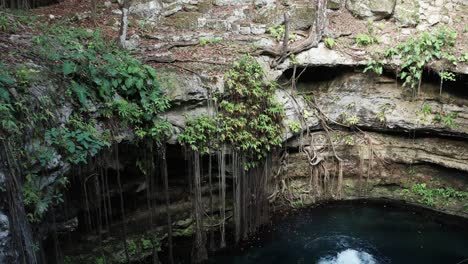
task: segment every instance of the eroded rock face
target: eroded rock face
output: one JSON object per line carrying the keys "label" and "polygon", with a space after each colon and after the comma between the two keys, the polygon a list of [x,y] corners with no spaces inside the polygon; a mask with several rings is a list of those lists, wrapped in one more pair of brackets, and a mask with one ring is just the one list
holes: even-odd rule
{"label": "eroded rock face", "polygon": [[357,16],[361,18],[368,18],[376,20],[382,19],[391,16],[395,7],[396,1],[394,0],[347,0],[346,4],[346,8],[352,13]]}
{"label": "eroded rock face", "polygon": [[[288,157],[284,176],[287,180],[289,189],[306,204],[310,204],[322,199],[330,199],[307,193],[311,183],[311,177],[308,158],[304,152],[296,151],[301,144],[304,149],[315,148],[318,158],[331,173],[330,178],[335,178],[334,168],[336,168],[334,161],[335,154],[343,160],[343,194],[342,199],[363,198],[388,198],[423,204],[419,196],[409,191],[415,183],[426,184],[434,188],[452,188],[456,190],[465,190],[468,183],[468,171],[466,150],[468,146],[466,142],[436,138],[412,138],[405,135],[388,135],[371,132],[359,133],[335,131],[330,134],[333,143],[335,147],[335,152],[331,151],[329,138],[325,132],[315,132],[301,139],[298,137],[288,142],[288,146],[292,148]],[[439,210],[467,217],[468,213],[462,200],[453,199],[450,203],[446,201],[439,201],[431,206]]]}
{"label": "eroded rock face", "polygon": [[420,4],[419,6],[419,1],[415,0],[397,0],[397,1],[394,12],[394,16],[397,21],[404,26],[414,26],[418,24],[420,19],[419,12]]}
{"label": "eroded rock face", "polygon": [[[393,79],[385,77],[374,78],[368,74],[348,72],[332,76],[327,80],[319,80],[308,83],[299,83],[297,87],[299,92],[315,98],[318,106],[329,118],[338,122],[346,123],[353,119],[357,126],[387,131],[407,132],[414,130],[435,135],[447,135],[463,137],[468,137],[468,110],[464,105],[468,104],[466,98],[451,102],[447,100],[438,101],[429,99],[438,99],[438,84],[422,84],[422,96],[411,101],[411,96],[406,94],[404,88]],[[282,100],[286,107],[287,123],[298,121],[297,112],[306,110],[311,112],[315,111],[306,105],[303,97],[297,96],[296,100],[292,100],[289,92],[283,92],[277,96]],[[319,121],[312,113],[307,119],[307,125],[313,128],[319,126]],[[451,126],[437,119],[441,116],[447,117],[453,115],[455,124]],[[324,68],[321,72],[309,74],[325,74],[328,68]],[[423,113],[422,108],[426,108],[429,112]]]}
{"label": "eroded rock face", "polygon": [[[360,157],[369,160],[369,151],[372,147],[373,154],[380,159],[389,162],[401,164],[434,164],[443,167],[468,172],[468,153],[464,150],[468,149],[468,143],[463,141],[427,137],[423,138],[411,138],[408,134],[394,135],[381,134],[373,132],[366,132],[366,135],[338,131],[332,134],[338,155],[351,162],[357,161]],[[316,132],[311,134],[311,137],[315,137],[315,147],[319,149],[325,148],[329,143],[323,132]],[[295,138],[288,142],[288,146],[296,148],[301,144],[300,138]],[[318,154],[324,159],[332,157],[333,153],[330,151],[325,151]],[[355,170],[357,166],[350,165],[350,169],[347,171],[350,176],[359,174]],[[307,137],[302,139],[302,146],[309,146],[312,139]],[[371,172],[377,177],[380,175],[378,170]],[[302,172],[307,174],[307,171]]]}

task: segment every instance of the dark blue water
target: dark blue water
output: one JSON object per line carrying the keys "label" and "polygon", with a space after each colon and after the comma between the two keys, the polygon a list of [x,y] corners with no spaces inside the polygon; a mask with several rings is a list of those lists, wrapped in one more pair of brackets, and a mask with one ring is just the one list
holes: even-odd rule
{"label": "dark blue water", "polygon": [[237,249],[222,253],[210,259],[209,263],[263,264],[284,263],[315,263],[326,264],[330,263],[353,264],[395,263],[399,264],[410,263],[426,263],[456,264],[468,258],[468,221],[435,214],[413,208],[405,207],[393,204],[359,202],[325,205],[318,208],[302,210],[283,217],[274,224],[266,228],[259,235]]}

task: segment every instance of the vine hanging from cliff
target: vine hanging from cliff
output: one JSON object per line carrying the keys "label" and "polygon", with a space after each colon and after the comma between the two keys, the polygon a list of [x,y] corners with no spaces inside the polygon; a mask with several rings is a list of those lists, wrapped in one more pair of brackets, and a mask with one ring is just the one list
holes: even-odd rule
{"label": "vine hanging from cliff", "polygon": [[186,130],[179,135],[179,141],[183,144],[202,153],[219,150],[221,146],[225,144],[242,153],[246,158],[245,169],[253,168],[261,161],[276,147],[280,146],[282,141],[281,137],[282,129],[281,123],[284,111],[282,107],[274,98],[274,93],[277,86],[274,82],[265,81],[262,67],[250,56],[246,56],[234,63],[233,67],[226,72],[225,91],[216,95],[215,100],[218,104],[218,114],[212,118],[205,116],[201,116],[187,122]]}
{"label": "vine hanging from cliff", "polygon": [[[32,43],[24,54],[5,53],[0,55],[0,66],[3,70],[0,74],[0,141],[8,139],[12,147],[12,152],[7,154],[20,165],[24,185],[23,192],[30,221],[40,221],[46,212],[62,200],[61,193],[67,182],[67,176],[60,170],[50,176],[57,168],[57,156],[64,164],[58,166],[78,165],[87,163],[91,157],[112,144],[116,124],[129,128],[140,140],[162,141],[170,129],[169,123],[160,118],[160,113],[169,108],[169,101],[165,95],[159,78],[155,70],[135,59],[127,52],[119,50],[115,43],[104,40],[99,32],[89,32],[82,28],[74,28],[66,24],[58,26],[38,22],[27,29],[38,35],[32,37]],[[43,184],[49,181],[46,177],[54,177],[56,184]],[[59,86],[51,85],[51,79],[63,84]]]}

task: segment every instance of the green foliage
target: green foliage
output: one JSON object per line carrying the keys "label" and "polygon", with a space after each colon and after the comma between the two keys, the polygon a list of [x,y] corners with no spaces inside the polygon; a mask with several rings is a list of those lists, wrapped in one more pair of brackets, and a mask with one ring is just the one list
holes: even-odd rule
{"label": "green foliage", "polygon": [[135,242],[136,241],[130,240],[125,242],[128,244],[127,245],[127,249],[129,254],[131,255],[135,255],[137,252],[137,246]]}
{"label": "green foliage", "polygon": [[435,189],[430,188],[424,183],[417,183],[412,186],[410,190],[413,194],[420,196],[420,202],[424,203],[431,206],[435,206],[438,201],[448,203],[448,200],[455,199],[461,201],[468,199],[468,192],[462,191],[458,191],[454,189],[449,187],[439,188],[433,188]]}
{"label": "green foliage", "polygon": [[355,144],[355,140],[353,136],[351,135],[347,135],[344,139],[346,145],[353,145]]}
{"label": "green foliage", "polygon": [[267,28],[267,31],[270,35],[278,41],[282,40],[285,33],[285,29],[284,25],[278,25]]}
{"label": "green foliage", "polygon": [[378,121],[382,124],[385,124],[387,121],[386,117],[386,113],[389,107],[388,105],[385,105],[380,107],[380,111],[377,113],[376,117]]}
{"label": "green foliage", "polygon": [[422,112],[423,116],[427,116],[431,114],[432,113],[432,109],[429,105],[425,104],[424,104],[421,109],[421,114]]}
{"label": "green foliage", "polygon": [[455,76],[455,74],[451,72],[443,71],[439,73],[440,77],[442,81],[456,81]]}
{"label": "green foliage", "polygon": [[422,77],[423,68],[431,61],[437,59],[437,60],[444,59],[456,64],[454,56],[449,53],[454,46],[457,36],[456,32],[445,27],[441,27],[432,33],[424,32],[417,37],[410,37],[407,41],[387,50],[385,56],[390,59],[398,56],[402,60],[401,71],[399,76],[404,82],[404,86],[414,89],[419,86],[420,81]]}
{"label": "green foliage", "polygon": [[420,121],[424,123],[428,122],[427,121],[427,117],[432,114],[433,110],[432,109],[429,105],[425,104],[424,103],[419,111],[418,116]]}
{"label": "green foliage", "polygon": [[95,264],[106,264],[106,262],[105,257],[104,257],[100,256],[102,257],[97,257],[95,260]]}
{"label": "green foliage", "polygon": [[215,44],[219,43],[224,39],[221,37],[200,37],[199,39],[199,43],[202,47],[203,46],[211,44]]}
{"label": "green foliage", "polygon": [[333,47],[334,47],[336,43],[335,39],[331,38],[325,38],[324,40],[325,46],[329,49],[333,49]]}
{"label": "green foliage", "polygon": [[360,46],[367,46],[372,44],[377,43],[379,42],[377,38],[374,37],[367,34],[364,34],[360,33],[362,34],[358,34],[355,39],[355,43]]}
{"label": "green foliage", "polygon": [[442,123],[446,126],[450,128],[456,127],[455,119],[458,117],[458,114],[453,112],[451,112],[447,114],[441,113],[437,113],[434,118],[433,121],[434,122]]}
{"label": "green foliage", "polygon": [[379,75],[381,75],[383,72],[383,66],[382,62],[377,60],[371,59],[367,62],[366,68],[365,66],[363,73],[370,71],[371,71]]}
{"label": "green foliage", "polygon": [[0,32],[11,33],[17,32],[19,24],[11,17],[7,15],[0,11]]}
{"label": "green foliage", "polygon": [[141,241],[142,247],[144,250],[148,250],[153,248],[153,242],[152,244],[151,240],[143,238],[141,238]]}
{"label": "green foliage", "polygon": [[[40,48],[39,53],[56,63],[56,69],[70,82],[69,93],[82,107],[82,112],[89,112],[97,102],[105,105],[100,110],[103,116],[110,118],[115,117],[138,133],[142,140],[145,136],[158,141],[167,135],[169,130],[163,131],[168,128],[168,123],[160,119],[158,115],[169,108],[169,100],[165,97],[156,72],[152,67],[143,64],[124,51],[118,49],[114,43],[106,43],[98,32],[90,33],[81,28],[75,29],[58,27],[49,29],[50,35],[42,36],[38,41]],[[52,48],[56,46],[63,47],[57,51]]]}
{"label": "green foliage", "polygon": [[468,62],[468,53],[463,53],[458,60],[459,62],[466,63]]}
{"label": "green foliage", "polygon": [[60,178],[52,184],[49,184],[48,179],[41,177],[33,173],[29,173],[26,177],[23,187],[23,191],[24,203],[27,208],[29,208],[27,216],[30,222],[38,222],[43,216],[51,206],[56,205],[62,202],[63,200],[60,190],[65,187],[68,183],[68,179],[65,177]]}
{"label": "green foliage", "polygon": [[341,119],[344,124],[350,126],[354,126],[358,124],[359,122],[359,118],[356,114],[350,115],[349,115],[345,112],[344,111],[341,115]]}
{"label": "green foliage", "polygon": [[[374,44],[380,43],[380,39],[376,34],[376,28],[374,24],[373,20],[369,19],[367,22],[367,26],[368,34],[361,33],[357,35],[355,39],[355,43],[360,46],[366,46]],[[380,29],[381,27],[379,24],[378,28]]]}
{"label": "green foliage", "polygon": [[298,133],[302,130],[302,126],[301,126],[300,122],[294,121],[296,122],[293,122],[289,123],[289,129],[294,133]]}
{"label": "green foliage", "polygon": [[216,140],[217,135],[220,131],[216,123],[215,119],[204,116],[200,116],[194,119],[189,119],[187,122],[185,131],[179,135],[179,141],[186,145],[190,145],[193,150],[198,151],[203,154],[209,153],[210,149],[215,149],[218,147],[213,144],[216,144]]}
{"label": "green foliage", "polygon": [[87,163],[87,156],[93,156],[99,152],[103,148],[109,144],[106,142],[102,141],[93,134],[88,131],[84,131],[79,129],[75,130],[70,130],[66,127],[61,129],[55,128],[48,130],[45,135],[46,142],[52,146],[58,149],[63,153],[64,153],[67,160],[68,161],[74,164],[83,163]]}
{"label": "green foliage", "polygon": [[206,117],[201,117],[193,121],[188,122],[185,132],[179,136],[179,142],[205,154],[211,147],[214,151],[223,144],[229,145],[244,154],[247,159],[246,169],[256,166],[258,162],[265,158],[272,149],[281,144],[281,121],[283,117],[283,107],[274,100],[275,83],[263,81],[264,74],[260,65],[250,56],[246,56],[234,63],[233,67],[225,73],[225,88],[224,93],[215,98],[219,103],[218,115],[211,120]]}
{"label": "green foliage", "polygon": [[[277,26],[272,26],[267,29],[267,33],[269,33],[271,37],[272,37],[278,41],[282,41],[284,37],[285,31],[285,26],[283,25],[275,25]],[[289,40],[293,41],[297,39],[297,35],[293,33],[291,34],[289,34],[288,39]]]}
{"label": "green foliage", "polygon": [[34,75],[35,74],[39,73],[40,71],[33,69],[24,68],[19,70],[16,73],[16,79],[17,85],[21,88],[26,89],[31,84],[32,84],[35,78]]}
{"label": "green foliage", "polygon": [[298,59],[297,58],[296,54],[291,54],[290,57],[290,59],[293,65],[298,65],[299,63]]}
{"label": "green foliage", "polygon": [[[141,140],[158,141],[165,139],[171,127],[169,123],[159,117],[160,113],[169,108],[169,103],[160,84],[160,80],[155,70],[151,67],[130,56],[127,52],[119,50],[114,43],[103,40],[99,32],[89,32],[82,28],[34,24],[43,35],[33,37],[34,47],[26,51],[28,57],[35,57],[42,67],[36,67],[0,62],[0,140],[8,139],[14,152],[10,154],[19,165],[22,172],[24,202],[30,221],[40,221],[48,209],[62,201],[61,193],[67,184],[67,179],[63,174],[51,181],[49,166],[58,159],[74,164],[86,163],[89,158],[110,145],[112,140],[110,131],[106,127],[108,121],[115,125],[128,126]],[[33,84],[52,79],[58,79],[64,84],[53,90],[40,90],[41,95],[37,95],[38,89]],[[55,111],[65,106],[72,107],[72,114],[64,121]],[[34,20],[24,18],[20,23],[24,24]],[[98,121],[103,125],[98,129]]]}

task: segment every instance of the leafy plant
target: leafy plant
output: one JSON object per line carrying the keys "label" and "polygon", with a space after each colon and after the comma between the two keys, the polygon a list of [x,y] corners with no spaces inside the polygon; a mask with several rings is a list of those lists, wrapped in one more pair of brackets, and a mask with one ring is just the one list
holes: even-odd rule
{"label": "leafy plant", "polygon": [[344,119],[344,123],[347,125],[353,126],[358,124],[359,120],[359,118],[355,113],[354,115],[348,116]]}
{"label": "leafy plant", "polygon": [[268,28],[267,31],[270,35],[278,41],[282,40],[283,37],[285,33],[285,29],[284,25],[277,25]]}
{"label": "leafy plant", "polygon": [[331,38],[325,38],[324,40],[325,46],[329,49],[333,49],[333,47],[334,47],[336,43],[335,39]]}
{"label": "leafy plant", "polygon": [[136,241],[130,240],[126,242],[127,244],[127,249],[129,254],[131,255],[135,255],[137,252],[137,246],[135,242]]}
{"label": "leafy plant", "polygon": [[381,75],[383,72],[383,63],[380,61],[372,59],[370,59],[367,63],[367,64],[363,71],[364,73],[370,71],[371,71],[379,75]]}
{"label": "leafy plant", "polygon": [[17,85],[21,88],[25,89],[26,88],[31,84],[34,79],[34,77],[33,75],[38,73],[41,72],[35,69],[28,68],[24,68],[19,70],[16,73],[16,79]]}
{"label": "leafy plant", "polygon": [[447,114],[441,113],[437,113],[434,118],[433,121],[436,122],[441,122],[446,126],[450,128],[452,128],[456,126],[455,120],[458,116],[458,114],[454,112],[452,112]]}
{"label": "leafy plant", "polygon": [[375,38],[367,34],[361,34],[363,33],[359,34],[358,34],[355,39],[355,43],[360,46],[367,46],[376,43],[378,43],[378,39]]}
{"label": "leafy plant", "polygon": [[0,16],[0,32],[13,33],[17,31],[18,29],[19,24],[11,17],[7,15],[2,13]]}
{"label": "leafy plant", "polygon": [[[235,63],[233,67],[225,73],[225,89],[223,94],[219,94],[215,99],[219,105],[218,115],[211,120],[205,117],[201,117],[193,121],[188,120],[185,132],[179,135],[179,141],[183,144],[189,146],[193,149],[206,153],[210,148],[217,149],[222,144],[227,144],[243,153],[247,157],[246,169],[254,167],[275,147],[281,145],[281,121],[283,117],[283,107],[273,99],[276,83],[263,81],[263,70],[253,57],[245,56]],[[217,135],[212,136],[215,130]]]}
{"label": "leafy plant", "polygon": [[456,81],[455,76],[455,74],[451,72],[443,71],[439,73],[441,80],[446,81]]}
{"label": "leafy plant", "polygon": [[290,59],[293,65],[298,65],[299,63],[298,59],[297,58],[296,54],[291,54],[290,57]]}
{"label": "leafy plant", "polygon": [[179,141],[185,144],[191,146],[192,150],[198,151],[203,154],[209,153],[210,149],[216,149],[217,147],[215,138],[216,139],[219,129],[216,123],[216,119],[210,118],[206,116],[200,116],[194,119],[189,119],[187,122],[185,131],[179,135]]}
{"label": "leafy plant", "polygon": [[63,200],[60,190],[68,184],[68,179],[65,177],[60,178],[52,184],[49,184],[48,179],[40,177],[37,174],[31,173],[26,176],[25,182],[23,186],[23,192],[24,202],[25,206],[30,208],[30,213],[26,214],[30,222],[38,222],[43,216],[51,206],[56,205],[62,202]]}
{"label": "leafy plant", "polygon": [[289,129],[294,133],[299,133],[302,129],[302,127],[300,123],[296,121],[297,122],[291,122],[289,125]]}
{"label": "leafy plant", "polygon": [[353,136],[351,135],[347,135],[344,139],[346,145],[353,145],[355,144],[355,140]]}
{"label": "leafy plant", "polygon": [[[110,132],[106,128],[106,122],[112,122],[113,125],[126,126],[149,144],[165,139],[171,128],[168,122],[160,118],[160,113],[169,108],[169,102],[161,85],[161,79],[153,68],[140,62],[125,51],[120,51],[113,42],[105,41],[98,31],[90,33],[83,28],[75,28],[68,25],[45,25],[38,23],[31,23],[41,35],[33,37],[34,46],[24,51],[27,57],[35,57],[41,67],[33,68],[29,65],[17,65],[0,61],[0,140],[8,139],[11,144],[11,158],[19,164],[22,174],[24,203],[30,221],[39,222],[50,208],[61,202],[62,194],[67,184],[67,176],[57,176],[51,182],[50,171],[53,162],[61,161],[77,164],[85,163],[89,158],[108,146],[112,139]],[[30,89],[34,83],[49,80],[49,76],[61,80],[63,84],[54,91],[43,90],[39,96],[36,89]],[[64,106],[73,106],[71,115],[60,116],[54,110]],[[103,125],[97,130],[97,117]],[[27,18],[18,23],[29,23]]]}
{"label": "leafy plant", "polygon": [[[99,32],[89,33],[81,28],[75,29],[56,27],[48,29],[49,35],[42,36],[38,41],[40,45],[39,53],[47,58],[59,63],[56,68],[71,84],[69,88],[70,94],[81,104],[83,112],[88,112],[93,104],[100,103],[105,106],[101,110],[104,116],[110,118],[114,116],[133,129],[138,131],[140,136],[150,137],[154,140],[160,140],[168,133],[154,133],[168,128],[168,123],[158,117],[158,114],[169,108],[169,100],[165,97],[156,72],[152,67],[145,65],[125,52],[120,50],[113,44],[106,43],[102,38]],[[59,46],[63,48],[57,51],[54,46]]]}
{"label": "leafy plant", "polygon": [[391,105],[387,104],[386,104],[379,107],[379,111],[376,116],[377,120],[383,125],[385,125],[387,121],[386,113],[391,107]]}
{"label": "leafy plant", "polygon": [[151,240],[143,238],[141,239],[142,247],[144,250],[148,250],[153,248],[153,242],[152,244]]}
{"label": "leafy plant", "polygon": [[104,147],[108,145],[108,143],[100,140],[93,134],[88,131],[84,131],[79,129],[75,130],[70,130],[66,128],[61,129],[53,128],[45,133],[45,139],[50,145],[62,150],[67,158],[67,160],[74,164],[83,163],[87,163],[87,156],[92,156],[96,154]]}
{"label": "leafy plant", "polygon": [[101,256],[99,258],[98,256],[95,260],[95,264],[106,264],[106,262],[105,257]]}
{"label": "leafy plant", "polygon": [[464,53],[459,57],[458,61],[464,63],[468,62],[468,53]]}
{"label": "leafy plant", "polygon": [[425,116],[427,116],[431,114],[432,113],[432,109],[429,105],[425,104],[424,103],[421,109],[421,113]]}
{"label": "leafy plant", "polygon": [[435,59],[450,58],[452,57],[446,54],[454,47],[457,35],[456,32],[445,27],[441,27],[433,33],[423,32],[419,37],[411,37],[404,43],[399,44],[395,47],[389,49],[386,53],[386,57],[391,59],[397,56],[402,60],[401,70],[399,78],[404,81],[403,85],[412,89],[419,88],[423,70],[426,64]]}
{"label": "leafy plant", "polygon": [[221,37],[202,37],[198,39],[201,46],[209,45],[210,44],[215,44],[219,43],[224,39]]}
{"label": "leafy plant", "polygon": [[417,183],[412,186],[410,190],[413,193],[420,196],[420,202],[424,203],[431,206],[435,206],[437,202],[443,202],[448,203],[447,199],[448,200],[452,200],[454,199],[462,201],[468,198],[468,192],[458,191],[450,187],[438,188],[433,189],[428,187],[425,183]]}

